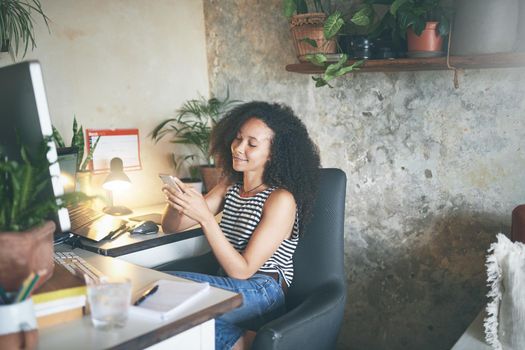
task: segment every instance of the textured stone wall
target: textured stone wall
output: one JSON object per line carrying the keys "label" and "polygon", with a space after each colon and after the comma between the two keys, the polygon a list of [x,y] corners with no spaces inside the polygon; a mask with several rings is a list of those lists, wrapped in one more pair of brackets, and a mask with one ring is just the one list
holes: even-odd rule
{"label": "textured stone wall", "polygon": [[449,349],[485,304],[484,254],[497,232],[509,233],[511,209],[525,200],[525,123],[525,69],[469,70],[460,74],[460,89],[453,89],[452,72],[368,73],[339,79],[332,88],[315,89],[310,76],[286,72],[284,66],[295,61],[286,20],[281,16],[281,0],[204,0],[209,72],[211,91],[222,97],[228,85],[232,96],[246,101],[256,99],[287,103],[301,116],[320,148],[323,166],[342,168],[348,176],[345,229],[345,261],[348,285],[348,300],[339,345],[340,349]]}

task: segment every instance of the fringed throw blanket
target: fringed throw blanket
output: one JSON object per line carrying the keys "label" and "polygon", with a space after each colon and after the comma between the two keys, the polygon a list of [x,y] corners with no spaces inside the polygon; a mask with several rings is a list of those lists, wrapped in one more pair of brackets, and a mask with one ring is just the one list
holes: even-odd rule
{"label": "fringed throw blanket", "polygon": [[489,249],[486,264],[490,290],[488,294],[489,300],[486,309],[488,316],[484,319],[485,337],[487,342],[496,350],[525,350],[525,245],[518,242],[512,242],[504,235],[500,233],[497,237],[497,242],[492,244]]}

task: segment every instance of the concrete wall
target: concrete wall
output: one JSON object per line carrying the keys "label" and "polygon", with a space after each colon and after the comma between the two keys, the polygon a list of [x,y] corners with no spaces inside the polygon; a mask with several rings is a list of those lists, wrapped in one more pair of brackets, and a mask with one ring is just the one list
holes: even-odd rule
{"label": "concrete wall", "polygon": [[310,76],[285,72],[285,64],[296,62],[286,20],[281,15],[281,1],[234,0],[230,1],[204,0],[204,6],[211,91],[219,92],[229,86],[232,97],[248,101],[253,99],[286,102],[302,117],[320,148],[324,167],[342,167],[348,178],[345,248],[348,289],[348,301],[339,343],[340,349],[449,349],[485,304],[484,254],[497,232],[509,232],[511,209],[525,200],[524,174],[525,170],[525,98],[525,69],[468,70],[460,75],[460,89],[453,89],[452,72],[368,73],[339,79],[333,88],[315,89]]}
{"label": "concrete wall", "polygon": [[[28,53],[25,59],[36,59],[41,62],[52,121],[69,143],[74,115],[85,128],[138,128],[140,133],[142,170],[128,173],[133,184],[129,191],[115,194],[115,201],[132,206],[162,202],[163,198],[157,173],[173,171],[170,160],[170,153],[176,148],[167,142],[162,142],[156,145],[147,136],[155,125],[166,118],[173,116],[175,111],[185,100],[208,94],[208,79],[202,2],[191,0],[157,0],[153,1],[143,0],[42,0],[42,5],[50,20],[50,34],[39,18],[36,25],[37,49]],[[8,56],[4,55],[0,57],[0,66],[12,63]],[[94,185],[97,189],[106,175],[94,177]]]}

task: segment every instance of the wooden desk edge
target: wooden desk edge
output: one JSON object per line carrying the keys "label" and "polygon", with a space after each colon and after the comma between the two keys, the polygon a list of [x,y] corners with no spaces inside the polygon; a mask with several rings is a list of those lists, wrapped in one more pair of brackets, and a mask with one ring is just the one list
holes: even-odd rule
{"label": "wooden desk edge", "polygon": [[153,345],[183,332],[229,311],[241,305],[243,300],[241,294],[237,294],[220,303],[201,310],[201,311],[163,326],[122,343],[109,349],[141,349]]}

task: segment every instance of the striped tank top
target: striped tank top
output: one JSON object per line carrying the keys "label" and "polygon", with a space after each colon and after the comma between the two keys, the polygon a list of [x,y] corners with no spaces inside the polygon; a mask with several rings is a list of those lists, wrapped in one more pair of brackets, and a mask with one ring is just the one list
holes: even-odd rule
{"label": "striped tank top", "polygon": [[[251,197],[240,197],[241,183],[237,183],[230,188],[226,193],[224,207],[220,227],[232,246],[239,252],[243,252],[254,231],[261,220],[263,208],[266,200],[276,187],[271,187]],[[298,243],[299,235],[298,215],[296,214],[291,236],[284,240],[272,256],[260,267],[259,271],[268,272],[278,272],[289,287],[293,279],[293,262],[292,258]]]}

